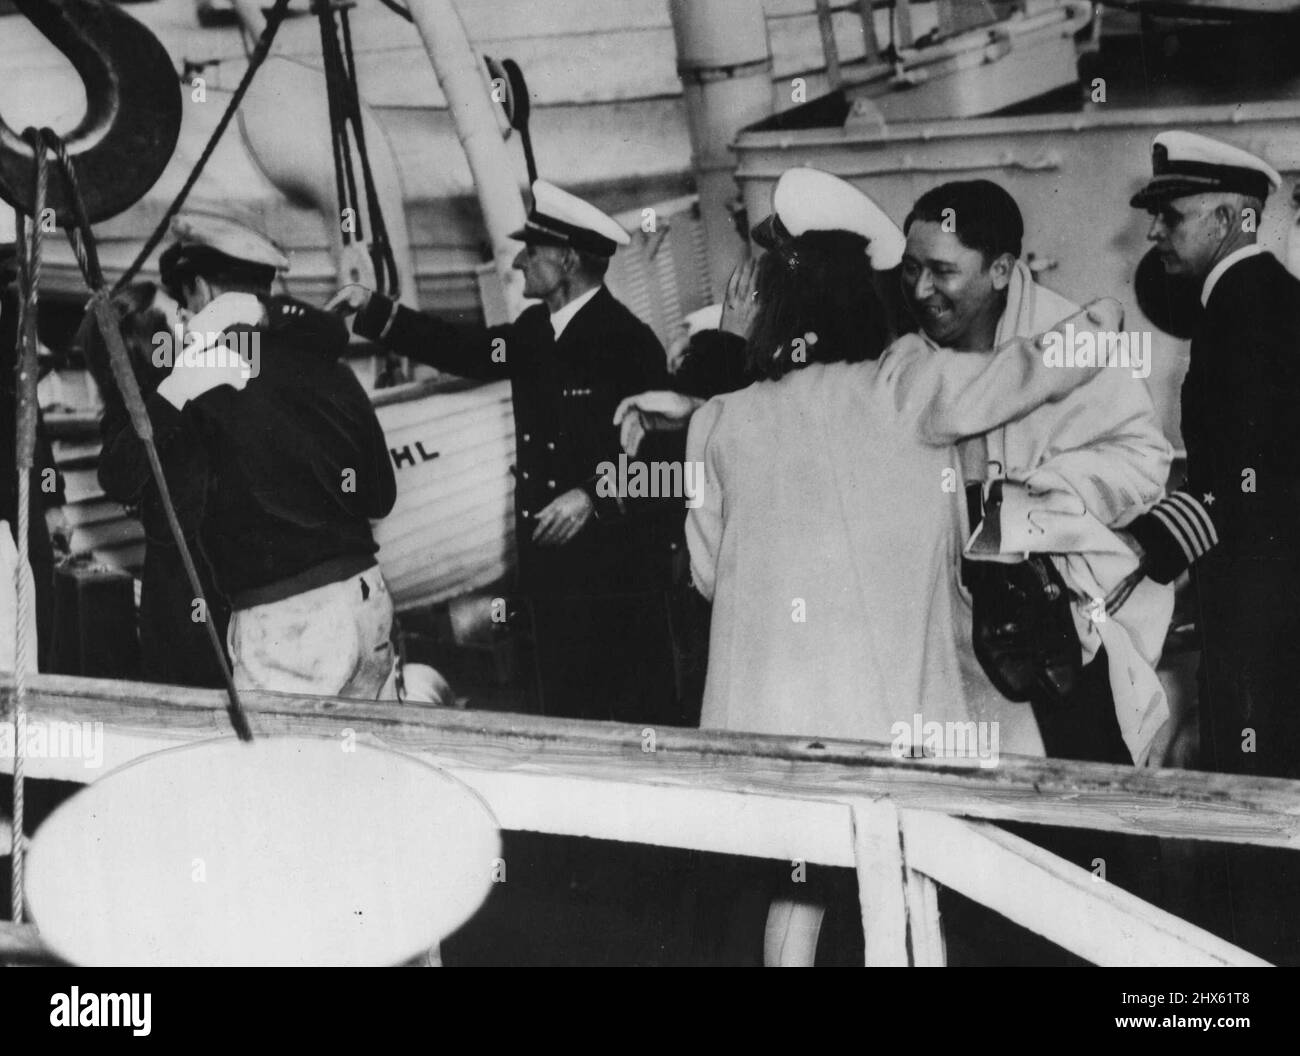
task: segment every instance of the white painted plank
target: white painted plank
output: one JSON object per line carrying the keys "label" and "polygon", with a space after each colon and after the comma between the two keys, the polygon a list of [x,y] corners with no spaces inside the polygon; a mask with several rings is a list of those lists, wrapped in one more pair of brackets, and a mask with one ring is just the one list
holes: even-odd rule
{"label": "white painted plank", "polygon": [[889,800],[869,801],[856,802],[852,809],[854,853],[865,942],[865,962],[867,966],[904,967],[909,965],[907,942],[907,914],[903,888],[904,872],[898,810]]}
{"label": "white painted plank", "polygon": [[1132,967],[1262,965],[1266,962],[1018,837],[988,824],[971,822],[922,811],[904,811],[900,814],[911,866],[938,881],[1098,965]]}

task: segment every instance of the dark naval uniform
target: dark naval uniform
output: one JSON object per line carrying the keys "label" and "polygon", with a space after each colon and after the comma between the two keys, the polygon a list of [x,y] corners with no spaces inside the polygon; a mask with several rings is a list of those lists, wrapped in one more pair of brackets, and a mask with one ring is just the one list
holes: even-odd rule
{"label": "dark naval uniform", "polygon": [[[612,416],[621,398],[647,390],[668,387],[664,352],[653,332],[601,286],[555,339],[547,307],[533,304],[513,323],[484,330],[458,327],[374,295],[353,326],[359,335],[381,340],[390,350],[465,378],[511,380],[516,433],[515,508],[520,591],[532,604],[543,712],[560,716],[674,722],[673,661],[663,595],[667,585],[671,518],[681,518],[681,501],[641,512],[598,491],[598,467],[605,461],[617,466],[621,447]],[[537,516],[552,500],[574,488],[582,488],[594,501],[595,513],[574,539],[561,546],[539,546],[531,542]]]}
{"label": "dark naval uniform", "polygon": [[[1269,253],[1235,262],[1215,284],[1191,347],[1191,363],[1182,389],[1182,428],[1188,455],[1188,482],[1129,528],[1147,551],[1146,567],[1152,579],[1168,583],[1191,564],[1202,650],[1199,677],[1199,712],[1203,766],[1225,773],[1300,778],[1300,460],[1300,283]],[[1294,852],[1251,847],[1228,848],[1230,900],[1215,890],[1208,899],[1213,919],[1223,920],[1238,943],[1276,963],[1297,963],[1300,953],[1296,891],[1300,878]]]}
{"label": "dark naval uniform", "polygon": [[[1182,388],[1182,427],[1188,462],[1186,484],[1128,527],[1145,552],[1142,569],[1153,579],[1166,584],[1190,567],[1197,598],[1200,641],[1199,711],[1203,765],[1230,774],[1300,778],[1300,460],[1300,283],[1272,256],[1248,244],[1225,256],[1205,277],[1189,328],[1192,335],[1190,365]],[[1278,963],[1300,963],[1300,869],[1294,852],[1244,846],[1224,850],[1226,890],[1213,889],[1204,902],[1210,924],[1251,951]],[[1152,147],[1154,179],[1131,203],[1160,216],[1151,235],[1180,223],[1158,212],[1169,202],[1207,191],[1235,193],[1261,201],[1280,185],[1280,175],[1260,159],[1240,149],[1197,134],[1171,130],[1157,136]]]}
{"label": "dark naval uniform", "polygon": [[1192,342],[1190,366],[1182,388],[1182,429],[1187,449],[1188,483],[1130,527],[1147,552],[1146,571],[1157,582],[1170,582],[1193,562],[1203,648],[1201,722],[1207,766],[1221,772],[1300,778],[1300,459],[1300,283],[1273,256],[1262,252],[1231,264],[1214,286]]}

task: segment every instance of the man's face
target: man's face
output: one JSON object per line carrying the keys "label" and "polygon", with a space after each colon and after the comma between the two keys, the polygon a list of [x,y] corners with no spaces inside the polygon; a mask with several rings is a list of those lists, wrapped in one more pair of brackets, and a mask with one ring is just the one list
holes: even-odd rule
{"label": "man's face", "polygon": [[1215,215],[1215,207],[1221,201],[1212,195],[1202,194],[1173,199],[1152,210],[1152,221],[1147,238],[1154,243],[1167,274],[1199,277],[1208,274],[1225,235],[1221,218]]}
{"label": "man's face", "polygon": [[513,267],[523,272],[525,280],[523,295],[528,298],[545,299],[559,287],[565,276],[565,262],[568,249],[556,246],[526,244],[514,260]]}
{"label": "man's face", "polygon": [[1006,284],[998,269],[985,265],[983,254],[962,244],[955,232],[943,230],[939,222],[916,220],[909,230],[902,264],[901,277],[904,300],[928,337],[943,347],[961,348],[974,323],[994,307],[999,292]]}

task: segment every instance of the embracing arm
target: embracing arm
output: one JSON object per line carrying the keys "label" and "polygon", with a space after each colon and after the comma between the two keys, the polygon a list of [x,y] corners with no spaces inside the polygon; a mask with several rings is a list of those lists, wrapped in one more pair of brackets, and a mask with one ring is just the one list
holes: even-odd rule
{"label": "embracing arm", "polygon": [[[980,434],[1023,416],[1046,402],[1058,401],[1095,376],[1099,367],[1058,367],[1051,362],[1044,339],[1016,338],[990,354],[962,353],[933,348],[917,335],[908,335],[895,342],[882,359],[882,379],[894,386],[899,407],[907,406],[917,415],[922,437],[928,443],[941,447]],[[1101,301],[1087,307],[1086,320],[1099,329],[1118,329],[1123,317],[1116,301]]]}

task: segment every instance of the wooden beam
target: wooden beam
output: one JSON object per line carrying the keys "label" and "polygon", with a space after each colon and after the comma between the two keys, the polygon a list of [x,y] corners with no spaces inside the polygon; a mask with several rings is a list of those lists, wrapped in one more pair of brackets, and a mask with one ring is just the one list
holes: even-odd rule
{"label": "wooden beam", "polygon": [[905,811],[900,816],[910,866],[1096,964],[1107,966],[1260,966],[1266,962],[1014,835],[987,824],[968,822],[927,812]]}
{"label": "wooden beam", "polygon": [[908,917],[904,891],[904,866],[897,808],[887,800],[856,803],[852,810],[855,864],[865,941],[865,962],[867,966],[904,967],[909,965],[907,934]]}
{"label": "wooden beam", "polygon": [[894,9],[895,24],[894,28],[896,49],[900,50],[913,48],[914,37],[909,0],[897,0]]}
{"label": "wooden beam", "polygon": [[[755,810],[747,824],[756,829],[776,816],[776,802],[802,805],[797,816],[786,810],[789,839],[798,839],[798,826],[839,816],[852,801],[889,796],[899,806],[961,816],[1158,836],[1300,848],[1300,782],[1004,756],[988,769],[971,760],[895,758],[887,745],[680,729],[626,725],[316,697],[248,693],[245,702],[255,734],[355,735],[442,764],[495,799],[512,798],[509,809],[539,831],[556,831],[554,803],[529,803],[529,795],[549,786],[557,796],[584,790],[595,811],[602,798],[635,809],[669,841],[677,822],[653,815],[666,789],[677,789],[684,804],[708,791],[720,802],[739,796],[769,797],[773,802]],[[164,746],[229,734],[221,691],[39,674],[30,680],[29,720],[105,723],[105,769]],[[30,775],[88,782],[104,771],[86,768],[84,761],[30,758]],[[796,853],[774,855],[844,865],[853,863],[848,835],[820,841],[838,849],[827,859]],[[12,682],[0,683],[0,700],[8,709]],[[515,827],[493,799],[504,826]],[[577,827],[583,816],[559,820]]]}
{"label": "wooden beam", "polygon": [[829,86],[832,91],[838,90],[842,84],[842,76],[837,43],[835,37],[830,0],[815,0],[816,12],[826,69],[826,73]]}
{"label": "wooden beam", "polygon": [[859,0],[857,5],[862,26],[864,50],[864,61],[869,65],[877,65],[880,61],[880,50],[878,38],[876,33],[873,0]]}
{"label": "wooden beam", "polygon": [[947,967],[946,946],[938,903],[938,885],[929,877],[905,863],[906,876],[905,894],[912,961],[914,967]]}

